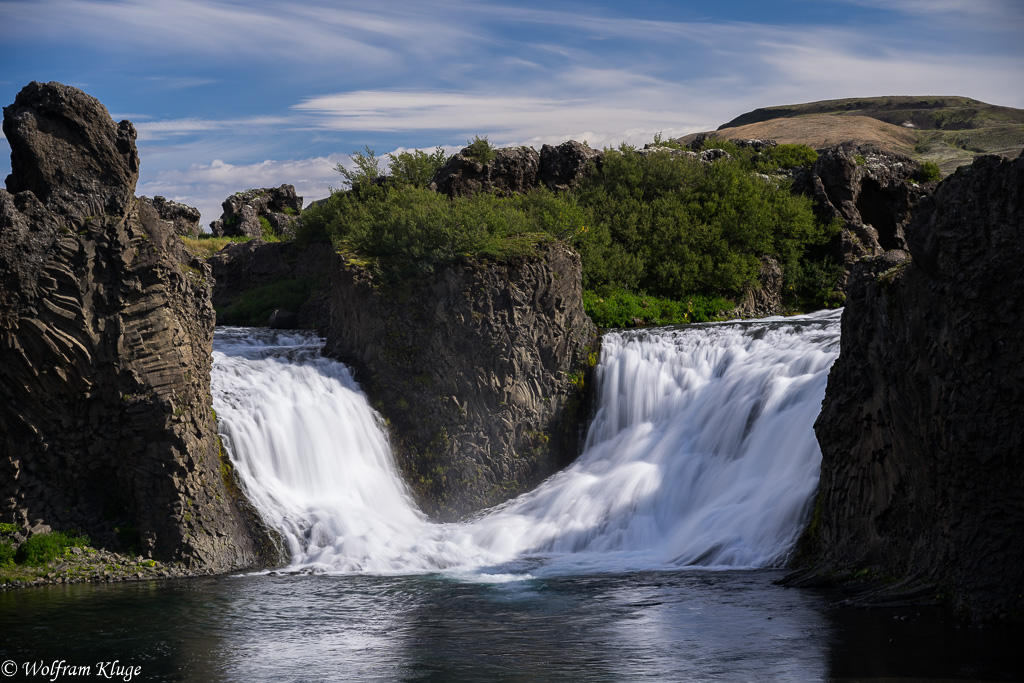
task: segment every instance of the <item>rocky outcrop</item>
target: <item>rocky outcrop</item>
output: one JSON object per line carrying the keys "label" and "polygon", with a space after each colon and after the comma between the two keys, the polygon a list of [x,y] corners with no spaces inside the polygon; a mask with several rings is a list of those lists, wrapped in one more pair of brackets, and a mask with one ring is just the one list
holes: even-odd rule
{"label": "rocky outcrop", "polygon": [[572,140],[554,146],[543,145],[540,155],[540,165],[538,173],[538,183],[552,190],[562,190],[569,189],[590,172],[599,167],[603,153],[593,149],[585,144]]}
{"label": "rocky outcrop", "polygon": [[452,156],[435,175],[430,185],[431,189],[449,196],[467,196],[480,192],[490,192],[506,195],[514,193],[523,193],[540,186],[556,190],[564,190],[574,185],[599,163],[602,153],[575,141],[568,141],[557,146],[544,145],[540,153],[530,147],[505,148],[496,150],[494,158],[488,163],[482,163],[468,155],[468,148]]}
{"label": "rocky outcrop", "polygon": [[[330,244],[322,243],[303,244],[297,241],[269,243],[256,239],[251,241],[231,244],[207,259],[214,279],[212,302],[217,312],[217,324],[265,326],[277,328],[293,328],[316,329],[325,332],[329,323],[330,274],[333,252]],[[248,298],[257,298],[265,304],[261,308],[239,307]]]}
{"label": "rocky outcrop", "polygon": [[0,519],[32,532],[76,528],[88,534],[96,545],[131,551],[201,570],[252,566],[277,559],[276,548],[243,501],[219,447],[209,390],[213,320],[208,267],[188,253],[173,228],[150,204],[133,199],[138,163],[131,122],[115,123],[96,99],[64,85],[31,83],[5,111],[3,130],[12,148],[12,173],[0,195]]}
{"label": "rocky outcrop", "polygon": [[540,156],[532,147],[500,148],[490,163],[483,164],[467,155],[467,148],[452,156],[435,174],[430,186],[433,190],[451,196],[466,196],[482,192],[495,192],[501,194],[522,193],[536,186]]}
{"label": "rocky outcrop", "polygon": [[580,256],[562,244],[541,246],[539,255],[500,262],[461,262],[417,281],[387,289],[376,286],[363,268],[340,257],[333,274],[332,323],[324,351],[353,366],[362,387],[387,420],[397,458],[422,508],[435,518],[449,520],[502,501],[527,489],[575,458],[591,368],[596,362],[596,330],[582,309]]}
{"label": "rocky outcrop", "polygon": [[266,238],[275,237],[293,237],[298,229],[303,201],[303,197],[297,196],[294,186],[285,184],[277,188],[258,188],[235,193],[222,203],[223,213],[221,218],[210,223],[211,231],[215,236]]}
{"label": "rocky outcrop", "polygon": [[176,202],[157,195],[151,199],[144,196],[138,198],[140,202],[149,204],[161,220],[169,224],[172,231],[179,236],[197,237],[202,231],[200,225],[201,213],[197,208]]}
{"label": "rocky outcrop", "polygon": [[908,157],[868,145],[845,144],[820,150],[819,157],[810,171],[798,171],[794,178],[794,191],[813,197],[820,218],[828,221],[836,219],[842,222],[840,255],[848,271],[859,258],[879,255],[889,249],[906,249],[904,228],[916,203],[930,192],[933,185],[918,184],[914,178],[920,173],[920,164]]}
{"label": "rocky outcrop", "polygon": [[897,249],[860,263],[852,275],[842,322],[841,353],[830,374],[822,412],[815,426],[823,456],[819,498],[807,545],[817,575],[850,571],[898,583],[883,593],[900,599],[908,587],[917,586],[917,597],[949,596],[956,606],[978,619],[1001,617],[1024,619],[1024,434],[1019,423],[1024,412],[1024,297],[1024,239],[1024,153],[1012,162],[996,156],[980,157],[942,182],[931,197],[923,199],[904,232],[909,253]]}
{"label": "rocky outcrop", "polygon": [[784,280],[784,273],[777,259],[770,256],[762,256],[758,279],[756,285],[748,288],[743,292],[735,309],[730,313],[730,317],[750,318],[757,317],[764,317],[784,313],[786,309],[782,300]]}

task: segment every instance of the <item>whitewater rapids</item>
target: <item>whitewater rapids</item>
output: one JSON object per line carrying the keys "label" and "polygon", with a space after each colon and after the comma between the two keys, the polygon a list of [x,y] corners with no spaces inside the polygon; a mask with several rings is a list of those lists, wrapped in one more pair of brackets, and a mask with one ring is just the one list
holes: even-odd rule
{"label": "whitewater rapids", "polygon": [[492,577],[568,571],[573,572],[674,568],[758,568],[784,562],[805,522],[818,479],[820,454],[812,428],[824,395],[828,371],[839,351],[839,311],[797,317],[606,333],[597,372],[597,410],[578,461],[532,491],[460,524],[431,523],[416,507],[398,473],[381,422],[345,365],[320,356],[321,341],[312,335],[237,328],[218,329],[214,344],[213,397],[223,439],[249,497],[267,522],[282,532],[293,571],[390,574],[453,571]]}

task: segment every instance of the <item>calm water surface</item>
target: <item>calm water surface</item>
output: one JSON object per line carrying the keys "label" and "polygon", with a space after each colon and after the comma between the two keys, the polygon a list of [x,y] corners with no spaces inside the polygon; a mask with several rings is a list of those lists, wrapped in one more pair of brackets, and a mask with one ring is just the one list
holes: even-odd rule
{"label": "calm water surface", "polygon": [[[76,666],[115,660],[141,668],[140,681],[709,681],[926,680],[947,679],[1020,680],[1024,674],[1016,648],[1022,634],[961,627],[941,612],[917,609],[868,611],[830,608],[835,596],[770,585],[780,572],[762,571],[687,571],[539,578],[487,583],[444,575],[408,576],[253,575],[164,582],[53,587],[5,592],[0,597],[0,659],[18,662],[64,660]],[[50,680],[43,675],[24,677],[22,669],[12,680]],[[99,680],[65,677],[57,680]]]}

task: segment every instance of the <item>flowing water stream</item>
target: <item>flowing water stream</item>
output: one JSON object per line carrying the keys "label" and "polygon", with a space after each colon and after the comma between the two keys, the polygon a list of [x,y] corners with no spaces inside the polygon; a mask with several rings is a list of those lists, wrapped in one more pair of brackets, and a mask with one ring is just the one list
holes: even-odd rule
{"label": "flowing water stream", "polygon": [[334,573],[409,573],[439,571],[499,572],[509,578],[545,573],[641,570],[678,567],[753,568],[773,566],[784,560],[800,531],[817,482],[820,455],[812,428],[824,391],[829,368],[838,353],[838,312],[786,319],[606,334],[597,374],[598,406],[579,461],[527,494],[460,524],[432,524],[416,509],[396,471],[380,422],[344,365],[320,356],[316,337],[236,328],[220,331],[214,348],[213,397],[224,440],[255,506],[286,537],[292,569]]}
{"label": "flowing water stream", "polygon": [[1018,653],[1022,632],[968,629],[942,610],[918,608],[863,611],[832,607],[838,596],[823,591],[786,589],[772,585],[804,522],[817,480],[820,457],[812,431],[830,366],[838,352],[838,312],[812,316],[607,334],[599,366],[597,407],[581,458],[531,492],[459,524],[433,524],[416,509],[398,475],[378,420],[346,367],[319,355],[320,341],[309,335],[246,329],[217,330],[212,391],[222,431],[250,498],[287,541],[290,565],[277,571],[163,582],[66,585],[0,592],[0,661],[83,665],[116,661],[140,670],[135,681],[508,681],[688,681],[1021,680],[1024,672]]}

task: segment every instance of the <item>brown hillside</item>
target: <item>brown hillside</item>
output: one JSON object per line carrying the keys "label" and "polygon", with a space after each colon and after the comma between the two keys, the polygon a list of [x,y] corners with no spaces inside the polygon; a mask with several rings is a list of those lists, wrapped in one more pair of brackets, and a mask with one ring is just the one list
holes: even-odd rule
{"label": "brown hillside", "polygon": [[[802,143],[818,149],[846,142],[873,143],[888,149],[906,154],[913,154],[919,134],[912,129],[887,123],[865,116],[842,116],[822,114],[788,118],[781,118],[729,128],[720,129],[712,134],[725,139],[773,139],[780,143]],[[687,143],[698,134],[682,138]]]}

